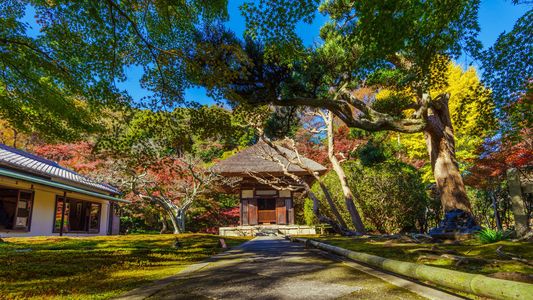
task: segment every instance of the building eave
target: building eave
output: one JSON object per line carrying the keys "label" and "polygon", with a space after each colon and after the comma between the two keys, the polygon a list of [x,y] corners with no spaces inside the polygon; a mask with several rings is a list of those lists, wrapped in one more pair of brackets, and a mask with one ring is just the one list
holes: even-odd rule
{"label": "building eave", "polygon": [[24,174],[3,168],[0,168],[0,176],[3,176],[29,182],[57,188],[65,191],[74,192],[99,198],[111,201],[126,203],[131,203],[130,201],[114,197],[113,196],[96,192],[65,184],[64,183],[56,182],[32,175]]}

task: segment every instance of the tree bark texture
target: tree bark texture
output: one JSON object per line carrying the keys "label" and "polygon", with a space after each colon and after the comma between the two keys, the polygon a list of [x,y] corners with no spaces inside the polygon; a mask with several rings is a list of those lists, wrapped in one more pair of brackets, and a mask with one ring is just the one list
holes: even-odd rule
{"label": "tree bark texture", "polygon": [[355,198],[350,188],[349,188],[346,175],[340,163],[334,153],[334,144],[333,121],[333,113],[328,110],[328,114],[327,118],[324,118],[327,124],[328,154],[329,159],[332,164],[334,170],[337,175],[341,185],[346,207],[351,219],[353,225],[355,229],[358,233],[363,234],[366,232],[362,221],[359,213],[355,205],[354,200]]}
{"label": "tree bark texture", "polygon": [[501,231],[503,230],[503,229],[502,225],[496,197],[494,191],[490,191],[489,193],[491,200],[494,212],[494,215],[497,229]]}
{"label": "tree bark texture", "polygon": [[515,222],[515,230],[518,237],[524,236],[529,230],[529,222],[528,217],[526,211],[525,202],[523,198],[520,178],[518,170],[514,168],[507,170],[507,179],[509,191],[511,198],[511,206]]}
{"label": "tree bark texture", "polygon": [[158,201],[161,205],[165,211],[167,213],[172,225],[174,234],[179,234],[185,232],[185,215],[188,207],[183,208],[179,207],[170,200],[159,197],[153,198]]}
{"label": "tree bark texture", "polygon": [[437,188],[439,192],[443,210],[446,212],[456,209],[462,210],[472,214],[471,206],[467,195],[462,177],[457,163],[455,151],[454,134],[449,111],[448,103],[449,97],[441,97],[441,100],[435,102],[428,111],[428,116],[427,125],[424,134],[432,168],[436,183]]}

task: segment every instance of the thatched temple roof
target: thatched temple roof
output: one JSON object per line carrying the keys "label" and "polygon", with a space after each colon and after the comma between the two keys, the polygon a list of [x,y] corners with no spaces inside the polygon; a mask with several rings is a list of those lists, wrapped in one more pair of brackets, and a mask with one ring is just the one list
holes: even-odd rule
{"label": "thatched temple roof", "polygon": [[[264,142],[260,142],[220,162],[213,167],[214,171],[225,176],[245,176],[250,173],[259,174],[269,174],[274,175],[283,173],[283,169],[275,160],[280,160],[283,164],[287,165],[288,161],[282,156],[276,153],[276,151]],[[321,174],[326,172],[326,168],[313,160],[300,156],[304,164],[312,170]],[[308,175],[307,171],[294,164],[289,164],[289,171],[294,174],[299,175]],[[297,157],[295,152],[283,147],[278,148],[292,158]]]}

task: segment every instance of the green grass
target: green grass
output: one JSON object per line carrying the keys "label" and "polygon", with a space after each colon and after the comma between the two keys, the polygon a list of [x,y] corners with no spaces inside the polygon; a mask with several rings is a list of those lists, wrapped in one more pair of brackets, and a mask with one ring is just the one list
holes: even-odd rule
{"label": "green grass", "polygon": [[[175,274],[187,266],[222,251],[218,245],[219,237],[214,235],[196,234],[170,235],[143,235],[84,237],[79,238],[68,237],[4,238],[5,243],[0,243],[0,299],[34,298],[39,299],[103,299],[116,296],[126,291]],[[245,237],[225,237],[226,242],[231,248],[249,239]],[[179,238],[181,246],[178,250],[174,248],[175,237]]]}
{"label": "green grass", "polygon": [[476,236],[481,243],[484,244],[494,243],[503,240],[507,239],[509,234],[502,231],[490,229],[491,228],[485,228],[477,233]]}
{"label": "green grass", "polygon": [[[497,255],[496,249],[501,246],[501,250],[515,254],[529,260],[533,260],[533,243],[525,242],[500,241],[495,243],[487,244],[482,244],[479,240],[475,239],[464,241],[457,245],[449,244],[421,244],[405,242],[398,240],[390,240],[374,238],[342,237],[333,237],[329,236],[321,237],[316,236],[311,238],[330,244],[355,251],[363,252],[397,260],[415,262],[472,273],[484,274],[488,275],[496,273],[519,273],[529,275],[533,274],[533,267],[517,262],[510,260],[505,260]],[[430,249],[434,246],[444,250],[456,250],[458,255],[470,258],[479,258],[487,260],[498,260],[498,262],[488,261],[471,261],[466,263],[458,264],[451,259],[444,258],[434,259],[423,259],[428,254],[415,251],[418,249]]]}

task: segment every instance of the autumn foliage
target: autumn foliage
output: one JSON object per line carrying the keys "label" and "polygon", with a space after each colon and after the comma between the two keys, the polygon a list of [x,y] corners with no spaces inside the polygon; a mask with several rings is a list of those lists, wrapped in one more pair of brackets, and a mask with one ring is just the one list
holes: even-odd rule
{"label": "autumn foliage", "polygon": [[[55,161],[62,166],[99,180],[105,181],[121,188],[123,193],[122,197],[133,202],[122,207],[124,216],[133,221],[125,222],[131,226],[139,226],[144,230],[160,230],[162,220],[166,217],[164,212],[158,204],[141,198],[123,182],[128,180],[128,174],[116,174],[117,165],[123,163],[112,157],[96,152],[93,144],[86,142],[63,144],[47,144],[33,147],[32,152],[45,158]],[[184,195],[184,188],[192,185],[193,177],[186,170],[189,166],[182,161],[168,157],[163,158],[153,161],[143,166],[133,166],[133,172],[143,173],[143,177],[150,181],[150,186],[141,187],[142,192],[149,192],[156,196],[163,194],[177,203],[181,201]],[[190,223],[193,231],[214,233],[218,226],[238,225],[239,211],[238,207],[226,207],[209,198],[204,198],[192,210]],[[157,189],[148,190],[156,185]]]}
{"label": "autumn foliage", "polygon": [[464,180],[468,185],[480,188],[486,187],[496,181],[502,180],[505,175],[507,169],[512,168],[516,168],[520,169],[533,165],[533,129],[522,129],[520,133],[521,140],[517,144],[509,140],[499,139],[489,142],[485,146],[485,154],[476,159]]}

